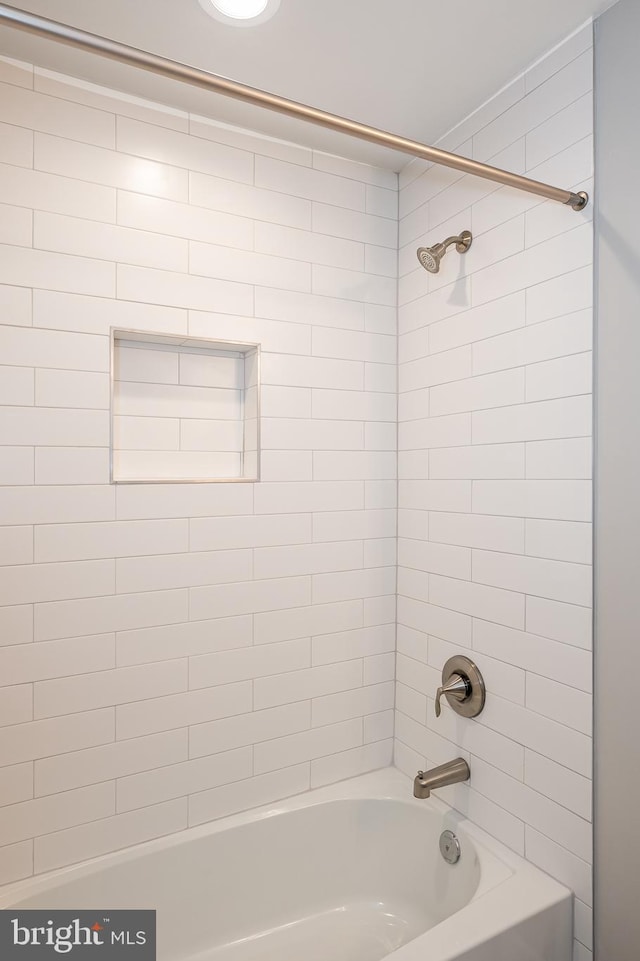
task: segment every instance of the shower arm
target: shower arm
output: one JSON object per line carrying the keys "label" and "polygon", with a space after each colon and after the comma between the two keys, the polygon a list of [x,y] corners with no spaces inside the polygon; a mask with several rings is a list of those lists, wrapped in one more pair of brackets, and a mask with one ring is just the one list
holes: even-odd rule
{"label": "shower arm", "polygon": [[576,211],[584,208],[588,201],[588,195],[584,192],[575,193],[540,182],[345,118],[320,110],[173,60],[46,18],[0,3],[0,23],[40,37],[46,38],[175,80],[333,130],[476,176],[525,191],[567,205]]}
{"label": "shower arm", "polygon": [[[466,252],[466,251],[470,245],[470,239],[468,243],[464,242],[462,235],[454,235],[446,238],[441,244],[443,249],[443,254],[451,246],[455,244],[459,252]],[[468,234],[468,231],[463,233]]]}

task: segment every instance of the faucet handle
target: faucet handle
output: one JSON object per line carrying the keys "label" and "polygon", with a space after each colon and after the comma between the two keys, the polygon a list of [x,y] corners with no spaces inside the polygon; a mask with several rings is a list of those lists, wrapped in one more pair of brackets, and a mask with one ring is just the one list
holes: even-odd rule
{"label": "faucet handle", "polygon": [[435,708],[436,718],[441,716],[441,699],[443,695],[447,698],[452,709],[461,716],[469,718],[476,717],[482,710],[484,706],[486,693],[483,678],[478,668],[468,657],[461,655],[455,655],[447,660],[442,671],[442,684],[437,690],[435,702]]}
{"label": "faucet handle", "polygon": [[454,697],[457,701],[462,701],[466,699],[470,692],[470,685],[468,680],[458,673],[453,673],[448,679],[445,684],[437,689],[435,704],[435,711],[436,717],[440,717],[441,713],[441,697],[445,694]]}

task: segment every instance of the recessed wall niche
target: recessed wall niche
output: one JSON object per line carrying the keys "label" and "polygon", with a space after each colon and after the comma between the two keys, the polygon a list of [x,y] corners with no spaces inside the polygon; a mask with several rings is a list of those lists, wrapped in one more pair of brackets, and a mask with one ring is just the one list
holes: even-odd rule
{"label": "recessed wall niche", "polygon": [[260,348],[258,344],[237,343],[129,330],[111,329],[111,482],[119,483],[257,481],[259,477],[259,436]]}

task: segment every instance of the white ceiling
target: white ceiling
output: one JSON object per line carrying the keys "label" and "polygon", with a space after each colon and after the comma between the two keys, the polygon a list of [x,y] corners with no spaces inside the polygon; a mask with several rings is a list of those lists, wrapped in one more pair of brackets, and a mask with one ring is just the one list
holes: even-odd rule
{"label": "white ceiling", "polygon": [[[230,27],[208,16],[196,0],[14,0],[15,6],[293,99],[430,144],[592,15],[598,15],[612,0],[427,0],[283,0],[274,18],[251,28]],[[167,80],[4,27],[0,29],[0,53],[198,113],[339,154],[399,169],[408,160],[405,156]]]}

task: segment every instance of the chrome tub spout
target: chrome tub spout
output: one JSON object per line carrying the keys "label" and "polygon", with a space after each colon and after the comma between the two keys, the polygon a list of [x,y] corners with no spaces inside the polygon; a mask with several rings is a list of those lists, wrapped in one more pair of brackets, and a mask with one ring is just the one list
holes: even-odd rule
{"label": "chrome tub spout", "polygon": [[463,758],[457,758],[451,761],[424,772],[420,770],[414,780],[414,797],[422,799],[429,798],[431,791],[456,783],[468,780],[470,776],[470,767]]}

